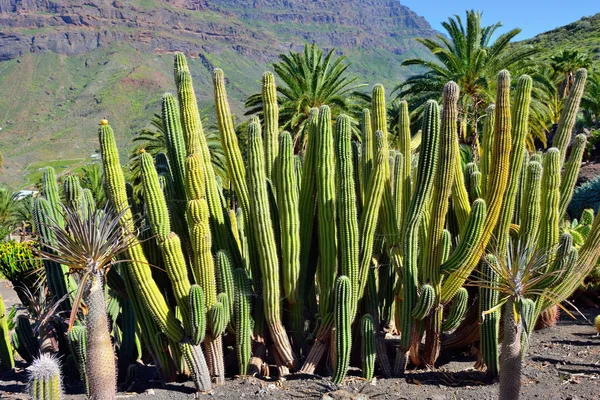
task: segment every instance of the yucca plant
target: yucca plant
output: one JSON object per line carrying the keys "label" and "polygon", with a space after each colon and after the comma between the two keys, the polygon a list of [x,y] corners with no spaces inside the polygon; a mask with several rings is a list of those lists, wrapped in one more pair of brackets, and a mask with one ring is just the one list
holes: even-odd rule
{"label": "yucca plant", "polygon": [[[559,305],[568,315],[573,315],[560,304],[564,299],[559,295],[557,289],[570,271],[575,262],[570,263],[564,259],[571,259],[568,255],[564,258],[562,253],[571,253],[571,242],[561,240],[561,244],[558,248],[538,249],[523,242],[509,243],[504,251],[496,250],[486,255],[482,261],[484,265],[479,276],[474,278],[471,283],[479,287],[498,292],[499,298],[496,304],[486,310],[487,303],[482,309],[482,319],[502,310],[504,333],[500,357],[500,383],[499,400],[519,400],[522,362],[527,345],[537,317],[536,310],[543,304]],[[493,280],[489,275],[494,274]]]}
{"label": "yucca plant", "polygon": [[87,338],[86,369],[89,381],[89,396],[93,399],[114,399],[116,392],[116,375],[114,353],[111,342],[103,285],[109,269],[115,264],[117,259],[130,245],[134,234],[128,234],[118,225],[124,211],[117,213],[108,206],[98,210],[83,206],[80,210],[63,206],[63,215],[66,222],[66,229],[48,216],[49,223],[47,227],[55,239],[52,245],[45,244],[48,249],[38,252],[42,257],[68,267],[72,274],[79,275],[78,288],[69,321],[69,329],[72,327],[82,300],[86,305],[87,313],[85,320]]}

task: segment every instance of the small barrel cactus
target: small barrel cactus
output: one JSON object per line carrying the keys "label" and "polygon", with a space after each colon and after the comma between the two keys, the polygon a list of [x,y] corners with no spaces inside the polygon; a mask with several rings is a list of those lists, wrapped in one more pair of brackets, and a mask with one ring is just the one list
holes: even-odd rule
{"label": "small barrel cactus", "polygon": [[44,353],[39,358],[35,359],[29,369],[29,373],[28,391],[31,399],[36,400],[58,400],[63,398],[62,385],[62,381],[60,371],[60,365],[58,359],[54,356]]}

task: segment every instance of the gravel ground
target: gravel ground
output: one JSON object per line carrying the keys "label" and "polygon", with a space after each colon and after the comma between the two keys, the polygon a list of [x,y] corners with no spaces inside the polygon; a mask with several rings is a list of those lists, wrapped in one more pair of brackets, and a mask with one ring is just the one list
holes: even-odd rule
{"label": "gravel ground", "polygon": [[[263,380],[255,378],[231,378],[223,385],[215,387],[210,393],[196,395],[191,383],[172,383],[163,386],[154,376],[154,368],[147,366],[140,366],[134,385],[126,391],[120,392],[116,398],[145,399],[192,399],[196,397],[204,399],[220,398],[225,399],[259,398],[356,399],[467,399],[480,400],[497,398],[498,382],[492,382],[482,373],[473,369],[474,359],[468,354],[456,354],[435,371],[409,371],[404,379],[377,379],[369,384],[357,376],[358,371],[352,371],[342,385],[335,387],[329,378],[298,376],[292,376],[282,382]],[[563,315],[556,327],[535,332],[525,363],[522,380],[522,399],[600,399],[600,340],[590,322],[600,311],[596,309],[584,309],[583,314],[587,317],[587,321],[581,316],[576,320]],[[0,376],[0,399],[26,399],[24,392],[27,373],[21,365],[14,373]],[[9,305],[19,301],[4,282],[0,282],[0,292]],[[85,399],[80,386],[67,387],[68,394],[65,399]]]}

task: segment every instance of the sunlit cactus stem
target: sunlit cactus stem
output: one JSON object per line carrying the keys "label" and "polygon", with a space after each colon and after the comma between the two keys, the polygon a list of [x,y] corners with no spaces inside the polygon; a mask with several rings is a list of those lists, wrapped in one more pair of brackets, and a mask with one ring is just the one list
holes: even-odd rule
{"label": "sunlit cactus stem", "polygon": [[335,336],[334,340],[335,346],[335,350],[334,371],[332,379],[333,383],[340,384],[343,380],[348,370],[350,359],[351,346],[352,342],[351,335],[352,311],[352,285],[350,279],[346,276],[342,275],[337,279],[334,294],[334,318]]}
{"label": "sunlit cactus stem", "polygon": [[375,358],[376,354],[374,338],[374,326],[373,317],[369,314],[364,314],[361,320],[361,325],[360,329],[361,335],[361,347],[362,369],[362,376],[368,381],[373,379],[375,363]]}
{"label": "sunlit cactus stem", "polygon": [[11,344],[7,322],[8,316],[3,300],[0,294],[0,373],[8,372],[14,369],[15,363],[14,365],[13,349]]}
{"label": "sunlit cactus stem", "polygon": [[559,218],[563,217],[566,211],[568,205],[572,197],[579,173],[581,162],[587,143],[587,139],[585,134],[578,134],[575,138],[570,151],[570,155],[568,160],[564,166],[564,171],[562,175],[560,187]]}
{"label": "sunlit cactus stem", "polygon": [[268,179],[273,180],[273,172],[278,154],[278,135],[279,131],[278,127],[279,109],[277,102],[277,92],[273,74],[269,72],[264,72],[262,79],[262,93],[263,111],[264,127],[263,131],[264,135],[264,146],[266,175]]}

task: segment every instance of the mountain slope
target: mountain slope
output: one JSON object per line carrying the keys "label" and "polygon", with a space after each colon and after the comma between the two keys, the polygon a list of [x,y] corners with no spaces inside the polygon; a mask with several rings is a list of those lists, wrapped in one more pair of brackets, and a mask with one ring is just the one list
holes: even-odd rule
{"label": "mountain slope", "polygon": [[600,63],[600,13],[586,17],[567,25],[542,33],[520,43],[529,44],[539,46],[542,51],[542,56],[548,58],[562,49],[576,49],[589,55],[596,64]]}
{"label": "mountain slope", "polygon": [[45,160],[88,159],[97,148],[96,123],[106,115],[115,129],[124,155],[132,132],[146,125],[152,114],[158,112],[161,93],[174,90],[172,75],[172,52],[181,50],[189,57],[198,97],[205,114],[213,120],[211,74],[214,67],[225,70],[232,109],[241,117],[245,98],[260,89],[260,76],[281,53],[300,49],[306,42],[315,42],[323,48],[335,48],[339,54],[346,54],[352,63],[351,71],[358,74],[363,82],[371,84],[380,82],[390,89],[411,73],[410,69],[397,67],[404,58],[424,55],[425,51],[414,41],[414,37],[433,36],[434,32],[426,21],[395,0],[251,0],[114,0],[0,0],[0,117],[0,151],[4,156],[4,169],[0,170],[0,184],[22,185]]}

